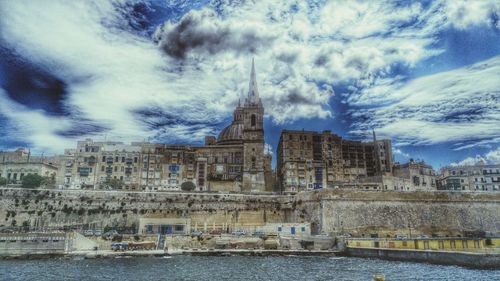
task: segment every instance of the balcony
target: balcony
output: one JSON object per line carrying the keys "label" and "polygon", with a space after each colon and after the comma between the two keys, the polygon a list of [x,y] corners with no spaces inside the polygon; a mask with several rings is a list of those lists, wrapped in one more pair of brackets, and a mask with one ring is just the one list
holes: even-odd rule
{"label": "balcony", "polygon": [[96,158],[94,156],[90,156],[92,157],[89,157],[88,161],[88,165],[91,166],[95,165],[96,163]]}
{"label": "balcony", "polygon": [[113,157],[107,157],[106,159],[106,163],[109,164],[113,164]]}
{"label": "balcony", "polygon": [[88,177],[90,172],[90,168],[82,167],[81,169],[80,167],[79,175],[82,177]]}

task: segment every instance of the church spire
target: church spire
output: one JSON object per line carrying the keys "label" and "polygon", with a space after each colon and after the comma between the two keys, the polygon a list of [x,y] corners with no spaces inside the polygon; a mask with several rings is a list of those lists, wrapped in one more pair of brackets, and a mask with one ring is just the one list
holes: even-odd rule
{"label": "church spire", "polygon": [[249,84],[249,90],[247,98],[245,104],[247,106],[261,106],[261,101],[259,97],[259,92],[258,92],[256,76],[254,61],[254,58],[252,58],[252,65]]}

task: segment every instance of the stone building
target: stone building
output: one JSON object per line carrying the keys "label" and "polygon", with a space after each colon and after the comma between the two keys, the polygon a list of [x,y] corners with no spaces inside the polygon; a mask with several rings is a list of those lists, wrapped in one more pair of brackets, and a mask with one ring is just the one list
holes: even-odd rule
{"label": "stone building", "polygon": [[438,189],[443,190],[466,191],[500,191],[500,164],[492,165],[487,165],[482,162],[480,162],[475,165],[447,166],[441,169],[438,181]]}
{"label": "stone building", "polygon": [[222,130],[218,137],[207,136],[205,147],[195,147],[197,158],[205,169],[206,173],[197,173],[197,183],[198,188],[208,184],[208,190],[218,190],[252,192],[266,191],[266,177],[271,171],[271,156],[264,151],[264,131],[263,127],[264,109],[258,90],[254,63],[252,59],[252,67],[250,77],[248,94],[242,106],[240,102],[233,113],[233,120],[231,124]]}
{"label": "stone building", "polygon": [[24,176],[34,174],[56,180],[58,168],[53,157],[33,156],[26,148],[20,148],[13,151],[0,151],[0,177],[6,178],[8,183],[13,184],[20,184]]}
{"label": "stone building", "polygon": [[[395,177],[409,180],[410,184],[406,186],[406,190],[415,191],[419,190],[424,191],[437,190],[437,177],[436,173],[432,167],[423,161],[414,161],[411,158],[409,163],[401,164],[397,163],[393,168],[393,172]],[[398,190],[397,186],[393,186],[393,189]],[[401,191],[401,186],[399,188]]]}
{"label": "stone building", "polygon": [[37,175],[55,180],[58,171],[58,167],[52,164],[40,162],[6,162],[4,163],[0,163],[0,177],[6,178],[8,183],[13,184],[21,184],[23,177],[32,174]]}
{"label": "stone building", "polygon": [[91,139],[87,139],[83,141],[78,141],[76,149],[66,149],[64,155],[59,156],[59,161],[60,165],[58,177],[56,183],[60,188],[83,189],[111,188],[109,185],[112,179],[119,180],[122,184],[122,188],[133,190],[138,189],[139,183],[139,170],[140,145],[136,144],[127,145],[120,142],[95,142]]}
{"label": "stone building", "polygon": [[345,184],[340,187],[344,188],[349,188],[367,190],[378,190],[401,191],[432,191],[437,190],[437,181],[435,172],[431,166],[422,161],[416,161],[410,160],[410,162],[403,164],[397,163],[393,165],[392,173],[384,173],[374,176],[358,178],[358,180],[349,184]]}
{"label": "stone building", "polygon": [[375,135],[373,142],[366,142],[345,140],[329,131],[318,132],[310,131],[296,131],[284,130],[281,135],[277,153],[277,180],[282,192],[291,193],[326,187],[331,188],[356,181],[360,178],[385,174],[391,172],[393,158],[390,140],[376,140]]}
{"label": "stone building", "polygon": [[233,114],[233,122],[221,131],[217,138],[213,136],[206,136],[204,146],[179,145],[150,143],[133,143],[129,145],[118,142],[94,142],[90,139],[78,142],[76,150],[67,150],[64,155],[60,157],[63,171],[59,180],[60,185],[67,188],[109,188],[112,179],[119,180],[119,188],[134,190],[163,191],[173,191],[180,190],[183,183],[188,182],[194,183],[196,191],[220,191],[253,192],[273,191],[273,178],[270,153],[265,153],[263,122],[264,114],[264,108],[258,92],[254,61],[252,65],[249,86],[249,91],[243,105],[239,103]]}

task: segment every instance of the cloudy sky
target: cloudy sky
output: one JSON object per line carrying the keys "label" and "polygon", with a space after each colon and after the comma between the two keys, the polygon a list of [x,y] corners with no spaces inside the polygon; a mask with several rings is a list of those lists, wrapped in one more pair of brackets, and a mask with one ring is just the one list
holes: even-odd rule
{"label": "cloudy sky", "polygon": [[41,154],[62,153],[63,148],[75,146],[76,140],[87,138],[129,141],[149,140],[158,142],[200,144],[206,134],[217,134],[228,123],[239,98],[247,93],[251,57],[255,58],[259,88],[266,112],[266,142],[276,149],[281,129],[330,130],[348,139],[367,140],[374,128],[379,138],[392,138],[396,160],[403,162],[410,158],[424,159],[436,168],[451,163],[470,163],[480,159],[490,163],[500,163],[500,4],[497,0],[385,1],[292,1],[288,0],[228,1],[119,0],[47,1],[0,1],[0,151],[25,146]]}

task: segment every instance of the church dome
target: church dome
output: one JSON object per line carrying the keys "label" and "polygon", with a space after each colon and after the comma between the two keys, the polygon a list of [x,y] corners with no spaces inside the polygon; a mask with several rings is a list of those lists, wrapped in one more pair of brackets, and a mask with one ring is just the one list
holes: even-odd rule
{"label": "church dome", "polygon": [[242,141],[243,137],[243,124],[241,123],[237,123],[233,122],[233,123],[222,130],[218,137],[218,143],[223,144],[238,143]]}

